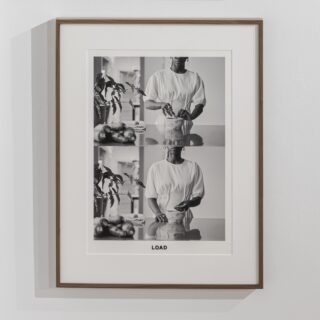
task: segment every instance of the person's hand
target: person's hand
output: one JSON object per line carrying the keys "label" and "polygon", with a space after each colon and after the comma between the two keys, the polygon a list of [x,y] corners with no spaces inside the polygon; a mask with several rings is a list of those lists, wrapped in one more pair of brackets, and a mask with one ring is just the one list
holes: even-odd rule
{"label": "person's hand", "polygon": [[184,201],[183,201],[176,206],[175,205],[175,209],[182,212],[188,210],[190,206],[189,203],[189,202],[190,201],[186,200]]}
{"label": "person's hand", "polygon": [[166,215],[162,213],[160,215],[159,213],[156,217],[156,221],[162,223],[167,222],[168,220]]}
{"label": "person's hand", "polygon": [[185,120],[192,120],[191,115],[188,111],[184,109],[180,109],[177,115],[179,117]]}
{"label": "person's hand", "polygon": [[172,108],[171,104],[167,103],[164,103],[161,108],[162,108],[162,113],[163,111],[164,116],[173,117],[174,119],[175,115]]}

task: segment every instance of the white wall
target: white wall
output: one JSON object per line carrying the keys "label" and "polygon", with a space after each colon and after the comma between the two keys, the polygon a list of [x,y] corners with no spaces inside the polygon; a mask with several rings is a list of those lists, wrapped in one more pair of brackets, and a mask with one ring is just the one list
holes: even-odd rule
{"label": "white wall", "polygon": [[[298,1],[242,0],[207,1],[201,0],[116,0],[54,0],[8,0],[0,2],[0,47],[0,86],[1,156],[0,175],[1,179],[0,268],[0,314],[2,319],[21,319],[25,320],[50,319],[81,320],[91,318],[120,319],[222,319],[226,320],[319,319],[320,258],[318,254],[320,247],[319,225],[320,155],[319,146],[320,136],[319,121],[320,115],[319,100],[320,39],[319,0]],[[48,208],[43,205],[47,195],[33,189],[33,181],[47,183],[47,170],[54,165],[54,155],[43,153],[43,161],[34,162],[32,150],[46,149],[48,141],[54,142],[53,138],[46,135],[48,120],[47,105],[40,102],[52,98],[53,93],[49,90],[38,91],[38,101],[31,102],[31,29],[57,16],[132,17],[263,17],[265,22],[264,37],[264,101],[265,105],[264,118],[264,223],[265,289],[256,291],[136,290],[95,290],[55,289],[52,277],[54,273],[54,256],[50,253],[55,247],[50,241],[54,220],[54,203],[50,196]],[[46,71],[54,72],[51,65],[45,66],[45,56],[33,57],[34,80],[40,88],[47,84]],[[12,83],[18,78],[20,84],[19,88],[12,89]],[[47,51],[46,42],[39,41],[40,49]],[[41,123],[36,123],[32,120],[44,116],[45,120]],[[53,116],[54,105],[50,105],[49,115]],[[32,138],[32,128],[39,134]],[[32,38],[46,36],[40,32]],[[55,55],[49,50],[48,55]]]}

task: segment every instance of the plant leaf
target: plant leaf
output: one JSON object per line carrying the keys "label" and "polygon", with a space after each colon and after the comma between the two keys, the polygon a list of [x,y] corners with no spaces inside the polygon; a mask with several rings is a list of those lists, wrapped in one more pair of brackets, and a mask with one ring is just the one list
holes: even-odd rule
{"label": "plant leaf", "polygon": [[141,89],[139,88],[135,88],[137,92],[143,96],[146,96],[145,92]]}
{"label": "plant leaf", "polygon": [[109,88],[110,87],[111,88],[112,87],[114,82],[113,82],[109,80],[109,82],[108,80],[105,84],[105,88]]}
{"label": "plant leaf", "polygon": [[98,167],[98,164],[96,164],[95,167],[94,175],[98,182],[100,182],[102,178],[102,172],[101,168]]}
{"label": "plant leaf", "polygon": [[124,182],[124,181],[121,175],[117,174],[114,175],[114,176],[116,180],[118,180],[122,185]]}
{"label": "plant leaf", "polygon": [[132,84],[128,82],[124,82],[131,88],[132,92],[134,92],[135,86]]}
{"label": "plant leaf", "polygon": [[117,199],[119,205],[120,201],[120,197],[118,193],[116,191],[115,195]]}
{"label": "plant leaf", "polygon": [[144,184],[141,180],[137,179],[135,179],[135,182],[140,186],[143,188],[146,188]]}
{"label": "plant leaf", "polygon": [[96,191],[98,192],[100,196],[103,195],[104,195],[104,194],[99,185],[97,184],[95,184]]}
{"label": "plant leaf", "polygon": [[119,98],[115,96],[114,97],[116,100],[121,111],[122,111],[122,105]]}
{"label": "plant leaf", "polygon": [[108,167],[103,165],[103,166],[107,173],[108,172],[111,174],[109,175],[113,175],[113,174],[112,170]]}
{"label": "plant leaf", "polygon": [[103,173],[102,178],[102,187],[104,187],[105,181],[106,179],[110,179],[112,175],[113,174],[109,172],[107,171]]}
{"label": "plant leaf", "polygon": [[110,76],[106,75],[108,79],[112,82],[113,85],[116,83],[114,79]]}
{"label": "plant leaf", "polygon": [[113,97],[111,101],[112,105],[113,114],[115,114],[117,109],[116,105],[115,100]]}
{"label": "plant leaf", "polygon": [[114,203],[114,198],[112,192],[113,191],[109,191],[108,193],[110,202],[110,207],[113,207]]}
{"label": "plant leaf", "polygon": [[110,171],[112,170],[108,171],[107,171],[103,173],[103,178],[107,179],[111,179],[109,178],[112,177],[113,173]]}
{"label": "plant leaf", "polygon": [[118,90],[118,91],[122,91],[124,94],[126,91],[125,86],[123,84],[119,83],[118,82],[116,86]]}
{"label": "plant leaf", "polygon": [[134,109],[134,105],[131,99],[130,98],[129,103],[132,108],[133,109]]}

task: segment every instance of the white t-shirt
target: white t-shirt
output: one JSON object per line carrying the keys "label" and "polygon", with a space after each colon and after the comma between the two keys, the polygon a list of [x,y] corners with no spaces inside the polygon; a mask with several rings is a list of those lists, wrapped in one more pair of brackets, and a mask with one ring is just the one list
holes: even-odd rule
{"label": "white t-shirt", "polygon": [[155,72],[149,79],[146,87],[144,101],[151,100],[158,102],[171,103],[173,110],[176,114],[181,109],[185,109],[190,113],[191,104],[197,105],[198,104],[206,104],[204,85],[203,81],[197,73],[188,70],[183,74],[176,73],[170,69],[166,69]]}
{"label": "white t-shirt", "polygon": [[[166,160],[163,160],[153,163],[148,172],[146,188],[145,194],[146,198],[156,198],[159,207],[162,213],[166,213],[167,210],[175,210],[174,207],[183,201],[192,199],[196,197],[204,197],[204,184],[202,171],[197,163],[186,159],[180,164],[173,164]],[[192,214],[191,211],[188,213]]]}

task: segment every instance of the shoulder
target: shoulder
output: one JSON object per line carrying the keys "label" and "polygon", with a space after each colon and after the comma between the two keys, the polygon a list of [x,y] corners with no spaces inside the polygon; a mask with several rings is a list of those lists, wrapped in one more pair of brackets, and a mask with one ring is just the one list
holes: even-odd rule
{"label": "shoulder", "polygon": [[189,79],[195,83],[196,85],[202,82],[202,79],[198,73],[193,71],[188,70],[188,75]]}
{"label": "shoulder", "polygon": [[201,79],[200,75],[196,72],[194,71],[188,70],[188,73],[190,77],[197,79]]}
{"label": "shoulder", "polygon": [[161,70],[157,70],[159,71],[154,72],[150,78],[158,79],[163,77],[167,75],[167,70],[163,69]]}
{"label": "shoulder", "polygon": [[163,169],[164,164],[164,160],[160,160],[160,161],[155,162],[150,166],[149,171],[152,172],[157,172],[161,170],[162,167]]}
{"label": "shoulder", "polygon": [[197,165],[197,163],[191,160],[185,159],[184,158],[184,162],[186,166],[190,169],[192,169],[196,167]]}
{"label": "shoulder", "polygon": [[195,73],[195,77],[197,82],[200,83],[202,83],[203,80],[202,79],[198,73]]}
{"label": "shoulder", "polygon": [[185,160],[187,165],[191,171],[192,170],[193,172],[197,171],[195,172],[201,171],[201,169],[198,163],[194,161],[189,160]]}

